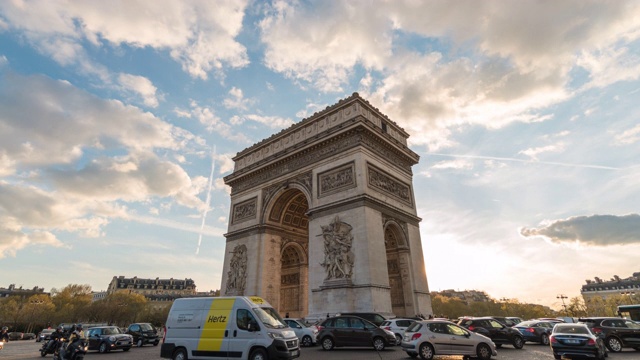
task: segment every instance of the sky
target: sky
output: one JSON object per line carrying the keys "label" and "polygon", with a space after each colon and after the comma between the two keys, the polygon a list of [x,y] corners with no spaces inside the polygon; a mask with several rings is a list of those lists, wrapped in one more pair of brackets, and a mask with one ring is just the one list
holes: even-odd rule
{"label": "sky", "polygon": [[585,279],[627,277],[640,270],[640,1],[329,1],[50,1],[0,0],[0,262],[2,286],[44,287],[46,291],[72,284],[89,284],[95,292],[106,289],[113,276],[193,279],[199,291],[220,289],[231,190],[222,179],[233,171],[234,154],[357,92],[409,133],[409,147],[421,157],[414,169],[413,183],[430,290],[481,290],[496,299],[506,298],[560,308],[559,294],[576,298]]}

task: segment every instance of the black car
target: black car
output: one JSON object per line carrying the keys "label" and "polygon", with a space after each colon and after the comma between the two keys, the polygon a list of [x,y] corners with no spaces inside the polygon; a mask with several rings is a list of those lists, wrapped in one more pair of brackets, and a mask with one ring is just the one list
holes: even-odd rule
{"label": "black car", "polygon": [[127,328],[126,333],[133,337],[133,342],[136,346],[140,347],[146,344],[153,344],[153,346],[157,346],[160,340],[156,328],[152,324],[148,323],[133,323]]}
{"label": "black car", "polygon": [[549,338],[551,334],[555,324],[550,322],[537,320],[531,320],[527,321],[524,321],[513,327],[520,331],[526,341],[540,343],[544,345],[549,345]]}
{"label": "black car", "polygon": [[370,312],[348,312],[344,313],[340,313],[340,315],[344,315],[357,316],[375,324],[376,326],[380,326],[387,318],[381,314],[380,313]]}
{"label": "black car", "polygon": [[495,316],[489,316],[492,318],[497,320],[501,323],[510,327],[512,327],[516,325],[517,323],[513,320],[507,317]]}
{"label": "black car", "polygon": [[392,346],[396,344],[396,338],[393,332],[380,328],[371,322],[356,316],[350,316],[342,315],[324,320],[321,324],[317,326],[319,331],[317,338],[324,350],[331,350],[335,347],[372,347],[379,352],[388,346]]}
{"label": "black car", "polygon": [[85,331],[85,337],[87,340],[89,350],[97,350],[101,353],[105,353],[114,350],[120,349],[124,351],[130,350],[133,345],[133,338],[131,335],[122,333],[120,329],[116,326],[102,326],[100,327],[93,327]]}
{"label": "black car", "polygon": [[584,324],[574,324],[576,323],[566,324],[560,323],[555,326],[550,337],[550,342],[553,353],[554,359],[560,359],[564,356],[572,356],[593,357],[600,360],[603,360],[608,354],[602,337],[596,335]]}
{"label": "black car", "polygon": [[621,318],[611,317],[592,317],[588,318],[580,318],[578,322],[586,324],[596,336],[600,334],[604,339],[604,343],[609,350],[613,352],[620,352],[625,347],[630,347],[635,349],[636,351],[640,351],[640,326],[633,321]]}
{"label": "black car", "polygon": [[45,341],[50,339],[51,334],[57,330],[54,329],[43,329],[38,335],[36,339],[36,342],[39,342],[45,340]]}
{"label": "black car", "polygon": [[525,342],[524,338],[518,330],[507,326],[503,324],[491,317],[476,317],[472,318],[464,318],[459,321],[458,324],[459,325],[490,338],[495,343],[498,348],[505,344],[512,345],[517,349],[522,349]]}

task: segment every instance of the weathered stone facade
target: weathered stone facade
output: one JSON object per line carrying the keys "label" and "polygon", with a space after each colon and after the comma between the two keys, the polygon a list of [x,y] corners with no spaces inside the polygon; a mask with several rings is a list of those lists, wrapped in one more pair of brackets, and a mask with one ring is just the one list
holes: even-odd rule
{"label": "weathered stone facade", "polygon": [[[221,288],[229,294],[261,295],[282,313],[289,313],[291,317],[320,316],[325,314],[349,311],[373,311],[401,316],[432,313],[420,236],[412,183],[412,166],[418,163],[419,157],[407,147],[408,134],[356,93],[350,97],[238,153],[235,159],[235,171],[224,180],[232,189],[227,245]],[[241,290],[237,285],[238,259],[236,249],[243,249],[248,260],[242,269],[244,284]]]}

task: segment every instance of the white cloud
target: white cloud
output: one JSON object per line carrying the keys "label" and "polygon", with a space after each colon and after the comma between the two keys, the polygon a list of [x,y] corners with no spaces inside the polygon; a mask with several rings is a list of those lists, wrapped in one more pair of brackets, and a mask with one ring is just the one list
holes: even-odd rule
{"label": "white cloud", "polygon": [[157,89],[149,79],[145,77],[136,75],[128,74],[121,73],[118,77],[118,81],[123,88],[128,91],[132,91],[141,96],[145,105],[153,108],[157,107],[159,103],[157,95],[156,96]]}
{"label": "white cloud", "polygon": [[560,152],[564,150],[564,145],[561,143],[554,145],[549,145],[541,147],[531,148],[517,152],[520,154],[526,155],[527,156],[534,160],[538,160],[538,155],[542,153],[553,152]]}
{"label": "white cloud", "polygon": [[632,128],[627,130],[626,130],[621,134],[616,136],[615,140],[618,145],[626,145],[633,144],[639,142],[640,142],[640,125],[637,125]]}
{"label": "white cloud", "polygon": [[253,104],[253,100],[244,98],[243,92],[240,88],[233,87],[229,92],[230,97],[225,98],[223,102],[224,106],[228,109],[234,109],[244,111],[248,110],[248,107]]}
{"label": "white cloud", "polygon": [[248,63],[246,49],[235,40],[241,29],[247,0],[216,1],[166,2],[159,3],[141,1],[89,2],[55,2],[43,0],[27,2],[0,2],[0,8],[6,28],[22,31],[28,41],[40,51],[64,65],[80,64],[89,71],[92,62],[79,44],[85,39],[95,46],[100,46],[104,43],[117,46],[150,47],[159,50],[168,50],[173,58],[181,63],[184,70],[194,77],[205,79],[211,70],[222,74],[223,66],[242,67]]}

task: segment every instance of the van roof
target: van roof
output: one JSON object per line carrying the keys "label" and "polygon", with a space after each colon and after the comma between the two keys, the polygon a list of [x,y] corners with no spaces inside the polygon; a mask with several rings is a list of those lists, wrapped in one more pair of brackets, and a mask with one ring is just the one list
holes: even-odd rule
{"label": "van roof", "polygon": [[174,304],[181,304],[190,303],[197,304],[205,302],[209,304],[208,307],[214,301],[234,299],[237,301],[239,300],[245,302],[248,306],[268,307],[272,307],[268,302],[260,297],[256,296],[229,296],[225,297],[202,297],[180,298],[175,300]]}

